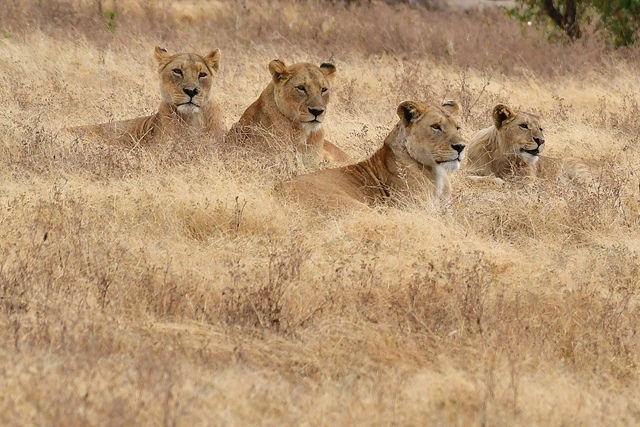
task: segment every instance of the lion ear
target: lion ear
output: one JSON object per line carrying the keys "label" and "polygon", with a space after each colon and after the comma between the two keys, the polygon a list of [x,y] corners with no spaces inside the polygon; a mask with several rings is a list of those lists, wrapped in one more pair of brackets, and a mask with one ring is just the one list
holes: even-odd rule
{"label": "lion ear", "polygon": [[447,100],[449,101],[445,101],[442,105],[442,108],[450,114],[454,116],[458,115],[460,111],[460,107],[459,105],[456,101],[452,100]]}
{"label": "lion ear", "polygon": [[399,105],[397,109],[397,113],[404,125],[406,127],[412,124],[416,121],[423,116],[423,108],[417,103],[413,101],[404,101]]}
{"label": "lion ear", "polygon": [[319,66],[322,72],[327,78],[332,79],[335,75],[336,71],[336,67],[333,64],[329,63],[323,63]]}
{"label": "lion ear", "polygon": [[216,72],[219,70],[220,60],[220,58],[221,54],[219,49],[215,49],[215,50],[211,52],[203,58],[207,66],[212,70]]}
{"label": "lion ear", "polygon": [[154,50],[154,56],[159,65],[161,66],[165,65],[170,62],[171,55],[170,55],[166,49],[158,46],[156,46]]}
{"label": "lion ear", "polygon": [[494,107],[492,114],[493,120],[495,125],[497,129],[499,129],[506,124],[515,118],[515,114],[510,108],[503,104],[499,104]]}
{"label": "lion ear", "polygon": [[275,83],[281,83],[289,77],[289,72],[284,62],[278,59],[275,59],[269,63],[269,70]]}

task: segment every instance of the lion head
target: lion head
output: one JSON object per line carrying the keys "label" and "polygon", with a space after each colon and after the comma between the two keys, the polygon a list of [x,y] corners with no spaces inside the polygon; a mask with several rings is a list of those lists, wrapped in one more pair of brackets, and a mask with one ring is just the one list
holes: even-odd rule
{"label": "lion head", "polygon": [[209,101],[209,97],[214,75],[219,71],[220,51],[216,49],[204,57],[191,53],[169,54],[166,49],[155,47],[155,57],[159,66],[158,70],[160,75],[160,89],[163,101],[174,108],[179,112],[185,114],[197,114]]}
{"label": "lion head", "polygon": [[325,117],[331,90],[330,84],[336,72],[335,66],[329,63],[323,63],[319,67],[308,63],[300,63],[288,66],[280,60],[272,60],[268,66],[272,76],[274,87],[274,96],[276,105],[279,111],[290,120],[308,130],[317,130],[321,125]]}
{"label": "lion head", "polygon": [[459,105],[454,101],[447,101],[441,106],[429,106],[413,101],[405,101],[398,106],[397,113],[406,132],[405,148],[410,157],[422,165],[436,165],[449,172],[460,169],[460,163],[464,156],[465,141],[459,135],[460,128],[454,118],[459,112]]}
{"label": "lion head", "polygon": [[500,152],[504,155],[511,157],[516,157],[528,164],[534,164],[539,160],[539,155],[544,149],[545,140],[538,116],[532,114],[523,112],[515,112],[505,105],[499,104],[494,107],[492,114],[495,127],[500,137]]}

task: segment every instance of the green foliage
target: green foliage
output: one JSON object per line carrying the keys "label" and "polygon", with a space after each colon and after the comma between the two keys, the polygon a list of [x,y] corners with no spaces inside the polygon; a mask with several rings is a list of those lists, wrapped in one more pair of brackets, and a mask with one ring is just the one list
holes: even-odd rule
{"label": "green foliage", "polygon": [[639,28],[640,10],[640,0],[592,0],[593,7],[600,13],[600,18],[605,28],[607,28],[611,34],[616,47],[630,45],[637,41],[637,32]]}
{"label": "green foliage", "polygon": [[110,31],[115,31],[116,27],[116,21],[117,11],[108,9],[104,11],[104,15],[107,21],[107,26]]}
{"label": "green foliage", "polygon": [[546,14],[540,5],[537,0],[523,0],[521,1],[517,1],[517,6],[506,10],[508,16],[520,22],[522,25],[527,26],[535,25],[537,28],[541,28],[546,34],[550,41],[556,41],[564,35],[561,26],[556,26]]}
{"label": "green foliage", "polygon": [[524,24],[541,26],[551,39],[555,39],[562,33],[572,41],[582,36],[581,26],[589,23],[593,17],[599,18],[601,25],[616,47],[625,46],[635,43],[638,39],[637,35],[640,25],[640,0],[516,0],[516,6],[507,11],[508,15]]}

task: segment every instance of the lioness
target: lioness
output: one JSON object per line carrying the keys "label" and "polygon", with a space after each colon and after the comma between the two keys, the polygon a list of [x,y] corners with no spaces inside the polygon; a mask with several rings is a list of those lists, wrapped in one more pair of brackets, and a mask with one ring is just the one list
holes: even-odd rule
{"label": "lioness", "polygon": [[539,119],[536,115],[524,112],[517,112],[502,104],[497,104],[492,111],[493,125],[478,132],[471,139],[468,149],[468,169],[470,174],[482,176],[494,175],[500,179],[511,176],[536,176],[539,165],[540,153],[545,149],[545,139]]}
{"label": "lioness", "polygon": [[[296,151],[305,166],[312,166],[323,160],[338,162],[348,161],[348,156],[340,149],[324,139],[322,124],[325,118],[331,90],[331,84],[336,72],[335,66],[326,62],[318,66],[307,63],[298,63],[287,67],[282,60],[272,60],[268,66],[272,79],[256,101],[247,108],[237,123],[233,125],[227,136],[227,144],[243,146],[247,148],[273,152],[278,150],[277,144],[283,142],[292,142]],[[264,134],[271,134],[276,141],[270,141]]]}
{"label": "lioness", "polygon": [[597,162],[591,165],[589,161],[567,158],[559,159],[540,155],[546,146],[543,131],[538,116],[530,113],[515,111],[503,104],[499,104],[494,107],[492,114],[494,125],[478,132],[471,139],[468,150],[468,169],[472,179],[485,179],[494,176],[494,180],[503,183],[505,178],[518,177],[535,177],[549,179],[564,177],[585,183],[592,179],[592,169],[597,169]]}
{"label": "lioness", "polygon": [[80,134],[96,135],[108,141],[116,141],[134,145],[154,140],[159,136],[167,133],[180,137],[192,133],[223,133],[223,126],[218,107],[211,98],[210,93],[213,80],[219,69],[220,51],[216,49],[203,57],[194,53],[169,54],[166,49],[156,47],[154,53],[158,66],[158,72],[160,79],[160,90],[162,101],[157,112],[151,115],[123,121],[72,128],[73,133]]}
{"label": "lioness", "polygon": [[412,101],[405,101],[398,106],[397,111],[400,120],[385,140],[383,146],[369,158],[359,163],[343,167],[324,170],[310,174],[302,175],[281,184],[281,191],[301,198],[312,199],[324,205],[363,204],[374,205],[380,202],[393,199],[413,191],[430,188],[436,197],[450,193],[450,184],[446,173],[458,170],[464,155],[465,141],[459,136],[459,129],[454,118],[460,110],[458,104],[453,101],[445,102],[442,106],[426,105]]}

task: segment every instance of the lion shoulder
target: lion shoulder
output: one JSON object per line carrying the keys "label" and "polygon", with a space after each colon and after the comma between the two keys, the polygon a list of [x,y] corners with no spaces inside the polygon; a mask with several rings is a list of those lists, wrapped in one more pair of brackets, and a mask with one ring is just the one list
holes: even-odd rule
{"label": "lion shoulder", "polygon": [[492,172],[491,164],[492,160],[492,155],[498,146],[497,141],[497,133],[494,125],[477,132],[469,141],[467,149],[467,169],[469,173],[482,176],[491,174]]}

